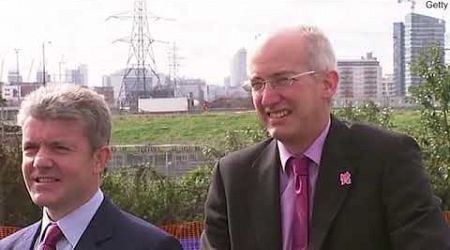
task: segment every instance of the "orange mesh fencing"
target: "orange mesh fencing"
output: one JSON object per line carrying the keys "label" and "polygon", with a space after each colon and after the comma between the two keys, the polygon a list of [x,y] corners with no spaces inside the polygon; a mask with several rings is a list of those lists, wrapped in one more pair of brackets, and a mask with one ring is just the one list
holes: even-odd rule
{"label": "orange mesh fencing", "polygon": [[1,239],[8,236],[8,235],[12,234],[20,229],[21,228],[16,227],[12,227],[4,226],[2,227],[0,227],[0,239]]}
{"label": "orange mesh fencing", "polygon": [[185,239],[192,238],[199,239],[202,232],[204,228],[204,226],[203,222],[186,222],[184,223],[160,226],[160,228],[164,230],[178,239]]}
{"label": "orange mesh fencing", "polygon": [[184,250],[200,250],[200,237],[202,232],[204,228],[204,224],[201,222],[184,222],[184,223],[160,226],[160,228],[164,230],[175,237],[179,240]]}
{"label": "orange mesh fencing", "polygon": [[[160,226],[160,228],[179,239],[194,238],[199,239],[202,232],[204,228],[204,226],[202,222],[187,222],[185,223],[166,225]],[[0,239],[5,237],[19,230],[21,228],[16,227],[4,226],[0,226]]]}
{"label": "orange mesh fencing", "polygon": [[450,225],[450,211],[445,211],[445,216],[448,224]]}

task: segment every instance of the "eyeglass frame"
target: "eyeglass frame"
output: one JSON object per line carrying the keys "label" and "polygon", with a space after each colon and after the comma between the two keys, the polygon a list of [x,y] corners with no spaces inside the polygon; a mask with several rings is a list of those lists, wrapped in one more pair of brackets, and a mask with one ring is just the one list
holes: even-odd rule
{"label": "eyeglass frame", "polygon": [[[262,91],[266,86],[268,83],[272,89],[282,88],[285,87],[292,86],[294,82],[298,80],[298,78],[307,75],[311,75],[317,73],[317,71],[307,71],[305,72],[299,73],[292,76],[287,77],[283,77],[278,79],[270,80],[272,79],[260,79],[263,85],[258,89],[254,89],[251,83],[253,81],[249,80],[245,81],[241,86],[245,91],[250,92],[258,93]],[[288,81],[287,84],[280,84],[281,81]]]}

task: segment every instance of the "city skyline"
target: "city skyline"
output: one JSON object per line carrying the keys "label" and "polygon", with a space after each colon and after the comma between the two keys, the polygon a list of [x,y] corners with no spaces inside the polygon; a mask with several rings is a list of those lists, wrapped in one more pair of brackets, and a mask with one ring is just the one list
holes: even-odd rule
{"label": "city skyline", "polygon": [[[330,38],[334,46],[338,59],[352,59],[359,58],[370,52],[379,59],[384,74],[393,72],[393,43],[392,35],[394,22],[404,22],[405,17],[410,11],[410,3],[399,3],[395,0],[356,0],[278,1],[271,0],[259,1],[214,1],[198,0],[189,2],[181,0],[147,0],[147,9],[154,15],[174,19],[170,21],[159,20],[149,24],[154,39],[165,41],[169,44],[154,43],[158,70],[164,73],[169,73],[167,58],[169,48],[174,41],[178,48],[179,64],[179,75],[206,79],[209,84],[220,84],[230,71],[230,63],[233,56],[241,47],[247,47],[258,34],[267,32],[281,26],[305,23],[319,26]],[[65,1],[47,0],[38,1],[24,0],[1,0],[0,5],[0,23],[4,36],[0,42],[0,62],[4,62],[2,80],[6,80],[7,72],[16,69],[16,54],[14,49],[19,49],[19,68],[24,80],[33,79],[42,67],[43,46],[45,46],[46,70],[56,76],[60,68],[75,68],[80,64],[87,64],[89,69],[89,81],[92,86],[101,86],[103,76],[125,67],[128,54],[128,44],[121,42],[112,43],[130,34],[131,30],[131,20],[120,20],[114,17],[131,15],[134,0],[69,0]],[[450,9],[426,8],[426,1],[416,1],[414,12],[442,19],[450,24]],[[446,48],[450,47],[450,38],[447,30],[446,35]]]}

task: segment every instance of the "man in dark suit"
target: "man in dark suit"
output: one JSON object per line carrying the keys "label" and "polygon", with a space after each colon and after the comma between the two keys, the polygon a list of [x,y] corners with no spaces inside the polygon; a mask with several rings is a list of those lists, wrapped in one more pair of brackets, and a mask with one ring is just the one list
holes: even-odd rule
{"label": "man in dark suit", "polygon": [[360,124],[348,125],[330,115],[332,99],[336,92],[339,80],[334,52],[329,41],[324,34],[315,27],[301,26],[281,30],[263,40],[253,53],[250,62],[250,79],[244,87],[250,90],[256,111],[272,138],[228,155],[220,159],[216,165],[205,207],[205,230],[201,239],[202,249],[283,250],[303,249],[316,250],[342,250],[421,249],[450,250],[450,230],[439,207],[439,199],[433,195],[423,167],[420,150],[415,141],[410,137]]}
{"label": "man in dark suit", "polygon": [[103,97],[88,89],[74,86],[56,87],[43,87],[30,94],[22,103],[18,116],[18,122],[22,127],[22,146],[23,152],[22,171],[27,189],[33,202],[43,208],[43,216],[40,221],[0,240],[0,250],[72,250],[102,249],[107,250],[121,249],[140,250],[182,250],[181,245],[176,239],[149,223],[119,209],[100,191],[101,177],[111,157],[109,143],[111,135],[111,115]]}

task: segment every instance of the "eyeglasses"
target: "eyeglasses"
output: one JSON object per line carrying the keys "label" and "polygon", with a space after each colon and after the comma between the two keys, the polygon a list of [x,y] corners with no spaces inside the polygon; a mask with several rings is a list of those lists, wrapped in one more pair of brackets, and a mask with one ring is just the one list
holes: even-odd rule
{"label": "eyeglasses", "polygon": [[315,71],[309,71],[297,74],[287,77],[282,77],[271,79],[254,79],[246,81],[245,81],[243,85],[242,84],[243,89],[249,92],[258,92],[262,91],[267,84],[273,89],[281,89],[290,86],[301,77],[307,75],[315,74],[317,72]]}

